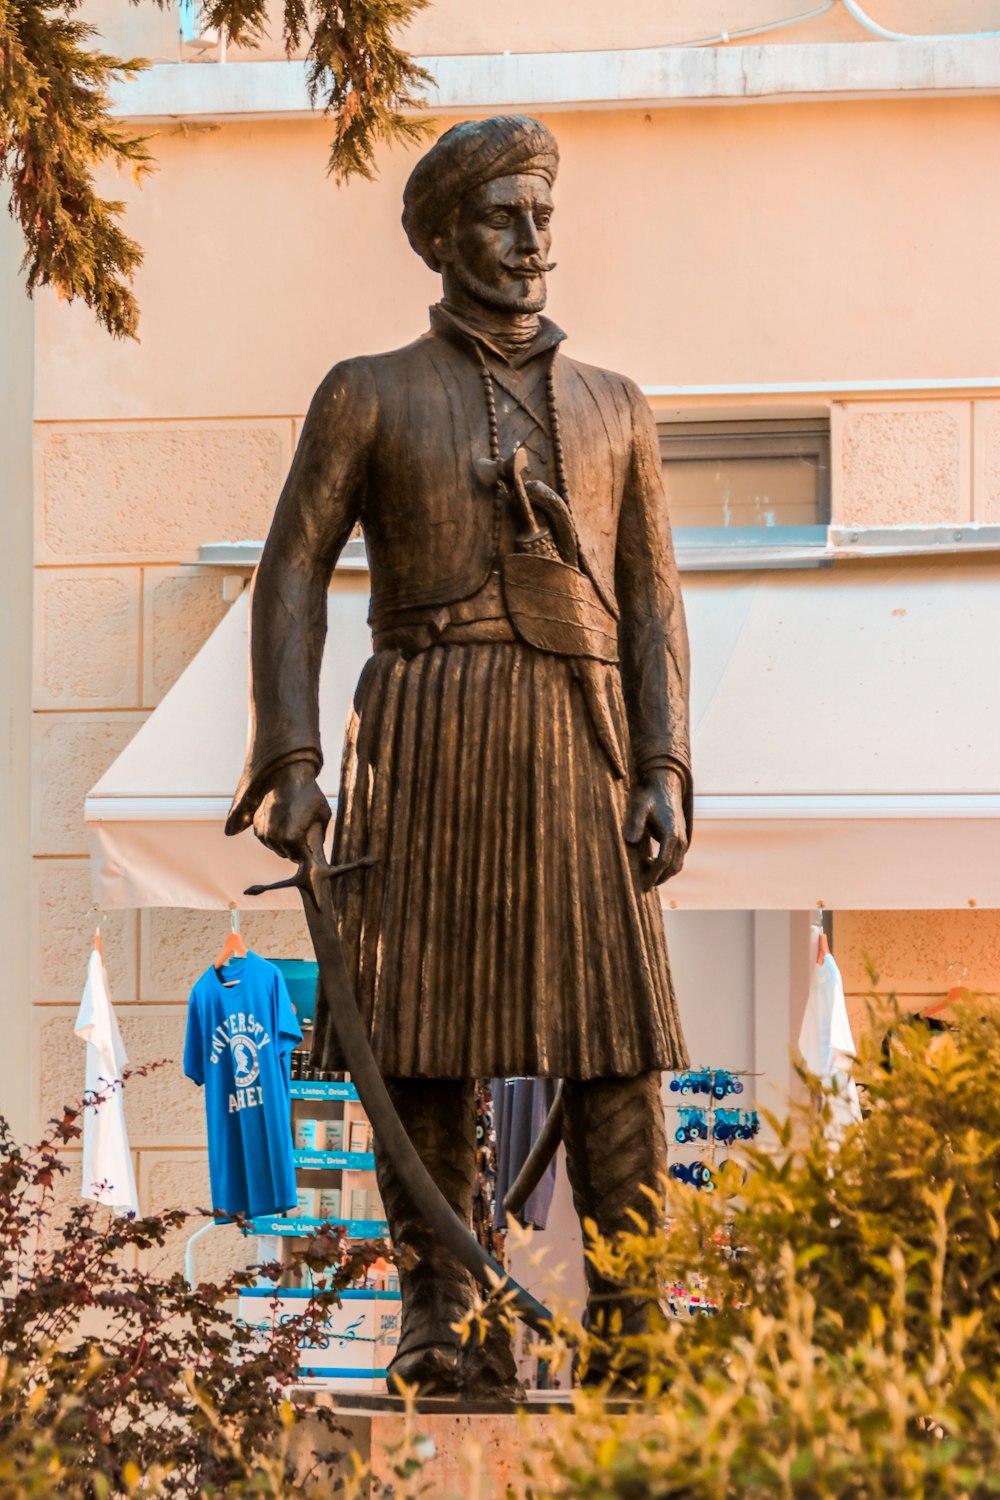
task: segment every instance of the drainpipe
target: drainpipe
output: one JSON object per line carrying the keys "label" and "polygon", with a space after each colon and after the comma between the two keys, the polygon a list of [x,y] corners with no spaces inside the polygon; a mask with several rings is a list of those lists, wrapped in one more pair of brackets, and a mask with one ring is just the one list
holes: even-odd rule
{"label": "drainpipe", "polygon": [[1000,37],[1000,32],[996,31],[970,32],[946,34],[913,34],[889,30],[873,20],[863,11],[856,0],[842,0],[843,5],[854,19],[871,33],[883,39],[897,41],[925,41],[930,42],[996,38]]}

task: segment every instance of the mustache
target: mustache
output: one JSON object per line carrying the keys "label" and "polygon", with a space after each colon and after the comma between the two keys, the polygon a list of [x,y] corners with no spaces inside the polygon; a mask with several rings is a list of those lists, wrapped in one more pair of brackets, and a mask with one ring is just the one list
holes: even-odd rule
{"label": "mustache", "polygon": [[532,257],[526,260],[514,263],[501,261],[503,268],[512,274],[544,274],[555,269],[557,262],[547,262],[538,257]]}

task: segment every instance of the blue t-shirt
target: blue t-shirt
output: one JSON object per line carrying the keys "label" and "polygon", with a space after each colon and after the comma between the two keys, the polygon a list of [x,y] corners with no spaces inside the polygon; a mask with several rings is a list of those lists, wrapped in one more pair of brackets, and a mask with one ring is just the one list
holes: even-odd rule
{"label": "blue t-shirt", "polygon": [[198,1085],[204,1085],[212,1198],[217,1219],[232,1215],[265,1216],[294,1207],[296,1199],[290,1108],[290,1054],[302,1037],[283,977],[274,965],[250,951],[244,959],[235,959],[223,969],[226,985],[213,965],[199,978],[190,995],[184,1061],[184,1073]]}

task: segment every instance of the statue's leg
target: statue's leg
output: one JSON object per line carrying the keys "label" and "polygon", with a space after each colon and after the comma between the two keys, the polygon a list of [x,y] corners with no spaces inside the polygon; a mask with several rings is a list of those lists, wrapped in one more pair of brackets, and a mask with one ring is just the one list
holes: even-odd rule
{"label": "statue's leg", "polygon": [[[509,1338],[502,1329],[493,1329],[484,1345],[462,1344],[452,1325],[460,1321],[475,1303],[472,1276],[424,1225],[405,1188],[376,1142],[376,1166],[379,1186],[394,1246],[415,1258],[412,1265],[399,1267],[402,1304],[400,1343],[388,1371],[389,1390],[395,1389],[395,1378],[418,1384],[424,1394],[506,1395],[514,1388],[515,1370]],[[476,1161],[474,1080],[392,1079],[386,1080],[392,1101],[421,1159],[448,1202],[465,1224],[470,1225]]]}
{"label": "statue's leg", "polygon": [[[566,1148],[568,1173],[578,1216],[593,1219],[600,1235],[606,1238],[637,1228],[628,1210],[633,1210],[653,1228],[654,1211],[643,1185],[659,1193],[667,1167],[667,1144],[658,1072],[625,1079],[566,1081],[564,1087],[565,1119],[563,1137]],[[589,1260],[585,1261],[588,1293],[584,1325],[599,1337],[606,1337],[615,1313],[619,1315],[624,1336],[641,1334],[656,1326],[660,1316],[656,1288],[628,1288],[599,1274]],[[608,1372],[607,1361],[596,1355],[585,1375],[586,1381],[602,1379]]]}

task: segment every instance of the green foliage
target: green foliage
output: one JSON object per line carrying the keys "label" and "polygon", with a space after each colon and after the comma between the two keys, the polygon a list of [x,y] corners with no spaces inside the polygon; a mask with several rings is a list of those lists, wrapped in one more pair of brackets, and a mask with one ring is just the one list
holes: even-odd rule
{"label": "green foliage", "polygon": [[[828,1111],[801,1110],[776,1130],[777,1144],[748,1150],[714,1197],[672,1182],[664,1192],[669,1232],[595,1243],[593,1257],[603,1272],[626,1285],[650,1289],[703,1276],[718,1313],[667,1323],[610,1351],[620,1369],[641,1372],[632,1382],[633,1405],[622,1411],[601,1392],[580,1395],[576,1408],[535,1455],[534,1500],[772,1500],[986,1500],[1000,1491],[1000,1011],[972,1001],[957,1009],[956,1029],[932,1038],[924,1024],[891,1011],[880,1017],[873,1034],[891,1036],[887,1055],[880,1042],[866,1047],[855,1074],[864,1086],[865,1118],[836,1141]],[[556,1353],[576,1330],[563,1326]],[[584,1334],[584,1359],[595,1351]]]}
{"label": "green foliage", "polygon": [[[772,1145],[746,1149],[711,1196],[672,1182],[664,1186],[665,1232],[594,1241],[591,1253],[601,1273],[632,1294],[701,1278],[718,1312],[681,1321],[657,1320],[643,1336],[600,1341],[562,1319],[546,1352],[556,1362],[576,1343],[582,1363],[611,1361],[619,1388],[578,1392],[571,1413],[553,1418],[543,1438],[524,1430],[530,1500],[990,1500],[1000,1493],[1000,1010],[966,996],[952,1029],[938,1036],[891,1008],[871,1028],[878,1041],[864,1050],[855,1071],[864,1091],[865,1118],[836,1139],[828,1109],[803,1108],[773,1127]],[[128,1222],[79,1204],[58,1232],[49,1223],[62,1146],[79,1138],[77,1115],[70,1110],[38,1150],[23,1154],[5,1137],[0,1164],[0,1500],[23,1496],[103,1497],[110,1494],[305,1495],[316,1476],[295,1476],[293,1438],[298,1415],[281,1396],[294,1365],[296,1335],[277,1334],[267,1350],[252,1347],[224,1308],[239,1281],[191,1291],[178,1276],[163,1281],[128,1270],[128,1251],[159,1244],[184,1215]],[[413,1413],[393,1461],[393,1494],[439,1496],[423,1473],[429,1450]],[[468,1337],[481,1337],[484,1319],[510,1309],[499,1287],[468,1322]],[[364,1492],[360,1461],[345,1479],[345,1495]],[[483,1493],[472,1453],[464,1500]],[[337,1244],[310,1246],[314,1266],[337,1254]]]}
{"label": "green foliage", "polygon": [[[329,157],[329,170],[338,181],[356,175],[373,178],[376,146],[396,141],[411,142],[423,138],[431,128],[429,120],[410,118],[404,111],[420,108],[419,86],[434,80],[392,41],[394,32],[428,4],[430,0],[284,0],[283,38],[289,54],[308,38],[307,73],[311,102],[321,102],[336,126]],[[267,0],[204,0],[204,18],[208,25],[221,27],[235,44],[254,46],[266,31]]]}
{"label": "green foliage", "polygon": [[38,286],[51,285],[67,301],[80,296],[114,336],[135,336],[137,305],[127,283],[141,260],[141,249],[118,226],[123,203],[99,197],[95,189],[95,170],[105,164],[127,168],[138,181],[152,166],[143,140],[118,126],[109,113],[109,89],[116,79],[132,77],[146,65],[140,60],[123,61],[91,48],[95,29],[76,17],[77,0],[0,0],[0,179],[10,183],[10,211],[22,228],[26,244],[24,263],[29,294]]}
{"label": "green foliage", "polygon": [[[118,59],[95,48],[95,29],[77,17],[81,0],[0,0],[0,179],[10,181],[10,212],[23,229],[28,292],[49,284],[65,299],[81,298],[114,337],[135,337],[139,312],[129,283],[142,260],[142,250],[120,227],[123,202],[98,195],[95,175],[102,166],[128,170],[137,182],[154,167],[144,138],[124,129],[110,114],[110,89],[117,80],[131,78],[149,65],[144,59]],[[376,150],[385,143],[418,141],[430,128],[430,122],[407,113],[422,106],[418,91],[431,77],[394,43],[394,33],[430,2],[419,0],[284,0],[282,27],[288,53],[306,43],[307,74],[311,100],[322,104],[335,123],[328,168],[338,181],[355,176],[374,177]],[[222,29],[233,44],[256,47],[266,34],[268,0],[202,0],[203,23]],[[152,0],[160,9],[171,8],[175,0]]]}
{"label": "green foliage", "polygon": [[[308,1496],[330,1493],[322,1460],[334,1447],[332,1413],[291,1403],[286,1394],[296,1375],[300,1340],[311,1339],[341,1288],[361,1274],[378,1250],[357,1248],[348,1260],[336,1232],[314,1237],[303,1257],[316,1273],[333,1266],[302,1314],[263,1335],[235,1319],[232,1300],[259,1275],[276,1279],[279,1267],[254,1268],[223,1281],[190,1287],[180,1273],[164,1276],[135,1268],[136,1254],[164,1246],[168,1233],[203,1217],[178,1210],[144,1218],[118,1218],[92,1202],[76,1201],[63,1215],[56,1212],[56,1187],[67,1170],[63,1150],[80,1143],[79,1111],[68,1109],[37,1148],[21,1149],[0,1121],[0,1499],[58,1495],[63,1500],[104,1500],[109,1495],[172,1496]],[[305,1417],[332,1435],[327,1448],[311,1455],[296,1444],[296,1430]]]}

